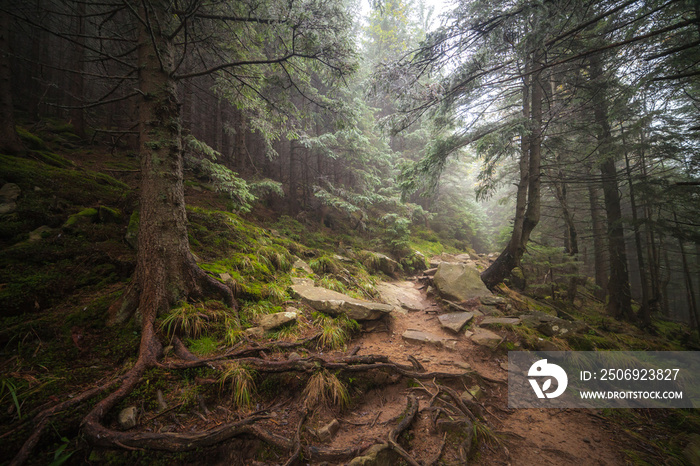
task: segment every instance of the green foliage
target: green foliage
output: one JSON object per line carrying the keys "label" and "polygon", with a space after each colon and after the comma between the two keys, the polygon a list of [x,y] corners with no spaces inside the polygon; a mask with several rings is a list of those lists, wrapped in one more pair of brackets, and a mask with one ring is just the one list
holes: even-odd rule
{"label": "green foliage", "polygon": [[309,266],[313,269],[315,273],[322,275],[323,274],[332,274],[337,273],[340,269],[340,267],[335,259],[327,255],[323,255],[309,261]]}
{"label": "green foliage", "polygon": [[221,305],[214,302],[207,302],[205,303],[183,303],[179,306],[174,308],[164,317],[160,321],[159,326],[160,330],[171,336],[177,335],[197,339],[211,329],[211,322],[223,320],[227,314],[221,309]]}

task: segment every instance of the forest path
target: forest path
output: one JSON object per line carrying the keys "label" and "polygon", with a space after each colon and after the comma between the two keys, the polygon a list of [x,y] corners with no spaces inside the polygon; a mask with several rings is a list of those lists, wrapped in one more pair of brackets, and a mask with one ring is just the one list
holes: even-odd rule
{"label": "forest path", "polygon": [[[482,402],[486,410],[485,416],[510,453],[509,457],[502,447],[481,445],[479,457],[471,464],[554,465],[611,465],[626,464],[621,451],[625,447],[617,442],[621,436],[610,427],[608,422],[592,410],[558,409],[507,409],[507,354],[502,350],[493,351],[473,343],[461,333],[456,334],[442,328],[437,317],[443,312],[435,300],[427,296],[418,283],[411,281],[391,282],[419,310],[393,312],[388,327],[367,328],[352,344],[361,346],[357,354],[385,354],[395,361],[405,363],[409,356],[413,356],[429,371],[463,373],[467,365],[481,375],[494,381],[485,380],[480,386],[485,396]],[[333,446],[339,447],[366,442],[374,437],[379,438],[387,428],[381,424],[400,416],[406,405],[406,396],[412,392],[418,396],[421,409],[429,406],[430,396],[425,391],[412,389],[405,382],[368,390],[362,404],[346,415],[340,431],[333,442]],[[417,460],[426,462],[438,453],[443,435],[434,431],[428,411],[419,413],[413,426],[409,452]],[[410,329],[426,332],[448,339],[446,344],[408,343],[401,335]],[[447,448],[441,458],[442,464],[460,464],[456,451]],[[460,393],[470,387],[464,381],[451,385]],[[423,381],[424,387],[435,393],[432,382]]]}

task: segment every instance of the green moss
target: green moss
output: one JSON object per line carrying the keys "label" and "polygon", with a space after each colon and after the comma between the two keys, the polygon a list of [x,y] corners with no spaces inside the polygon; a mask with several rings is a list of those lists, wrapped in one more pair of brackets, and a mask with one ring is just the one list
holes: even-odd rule
{"label": "green moss", "polygon": [[186,342],[189,349],[194,353],[201,356],[207,356],[212,354],[216,352],[221,343],[217,340],[209,336],[204,336],[197,339],[188,339]]}
{"label": "green moss", "polygon": [[98,210],[94,208],[86,208],[75,214],[70,216],[67,221],[63,225],[63,227],[71,227],[82,221],[86,220],[91,222],[95,222],[98,218]]}
{"label": "green moss", "polygon": [[62,168],[72,167],[76,165],[75,164],[61,156],[56,154],[52,152],[41,150],[37,150],[32,152],[32,156],[51,166]]}
{"label": "green moss", "polygon": [[23,142],[29,149],[40,150],[46,150],[47,148],[45,142],[40,138],[30,132],[23,127],[17,126],[16,131],[18,135]]}

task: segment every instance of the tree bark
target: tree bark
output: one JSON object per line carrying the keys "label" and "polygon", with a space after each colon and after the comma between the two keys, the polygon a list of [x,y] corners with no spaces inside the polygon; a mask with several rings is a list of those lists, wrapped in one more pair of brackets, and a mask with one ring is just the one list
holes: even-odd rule
{"label": "tree bark", "polygon": [[138,60],[140,65],[139,86],[142,96],[139,106],[139,126],[141,178],[140,195],[140,220],[138,238],[137,266],[131,283],[121,300],[112,307],[112,323],[123,322],[130,318],[138,308],[144,325],[153,322],[158,314],[165,312],[173,305],[183,300],[202,298],[207,293],[220,294],[228,306],[234,306],[232,292],[224,285],[205,274],[197,265],[189,247],[183,183],[183,155],[181,143],[180,107],[176,93],[176,84],[171,75],[173,63],[172,44],[168,37],[169,1],[157,0],[149,3],[149,8],[139,5],[142,18],[152,18],[151,28],[139,20]]}
{"label": "tree bark", "polygon": [[[607,294],[607,258],[604,237],[605,239],[605,230],[603,218],[599,204],[600,195],[599,188],[595,182],[587,182],[591,215],[594,252],[594,264],[596,289],[594,295],[602,301],[605,301]],[[589,175],[591,175],[590,170],[589,166]]]}
{"label": "tree bark", "polygon": [[531,133],[522,135],[521,144],[520,177],[516,202],[516,212],[513,231],[510,241],[504,250],[489,268],[481,274],[482,281],[490,288],[499,284],[519,265],[532,232],[538,223],[540,216],[540,171],[542,132],[542,111],[543,89],[541,78],[541,64],[536,54],[532,59],[536,70],[532,75],[531,84],[524,77],[523,92],[523,114],[529,121]]}
{"label": "tree bark", "polygon": [[[616,167],[612,144],[612,135],[607,113],[606,97],[604,85],[599,79],[593,94],[593,107],[595,120],[599,130],[599,142],[600,168],[602,179],[607,225],[608,244],[610,260],[610,276],[608,282],[608,312],[617,319],[632,321],[636,318],[631,307],[631,297],[621,209]],[[599,54],[589,58],[592,76],[603,77],[603,72]]]}
{"label": "tree bark", "polygon": [[20,152],[22,149],[22,145],[15,128],[14,109],[12,96],[11,75],[10,32],[10,25],[9,16],[4,12],[0,10],[0,151],[13,154]]}

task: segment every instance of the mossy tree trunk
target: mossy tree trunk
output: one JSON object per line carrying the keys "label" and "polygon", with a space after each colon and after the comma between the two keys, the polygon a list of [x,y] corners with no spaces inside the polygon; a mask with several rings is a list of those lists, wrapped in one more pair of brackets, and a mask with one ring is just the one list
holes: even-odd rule
{"label": "mossy tree trunk", "polygon": [[132,282],[120,302],[113,306],[112,322],[125,322],[138,309],[144,327],[151,327],[156,317],[181,300],[201,298],[209,292],[223,297],[227,305],[233,306],[233,298],[229,288],[207,275],[198,267],[190,250],[188,241],[183,179],[183,156],[181,144],[180,105],[177,99],[176,84],[172,76],[174,63],[172,42],[169,38],[168,18],[174,16],[168,12],[169,1],[159,0],[147,4],[148,8],[140,5],[138,58],[139,64],[139,87],[141,98],[139,105],[139,127],[141,178],[137,265]]}

